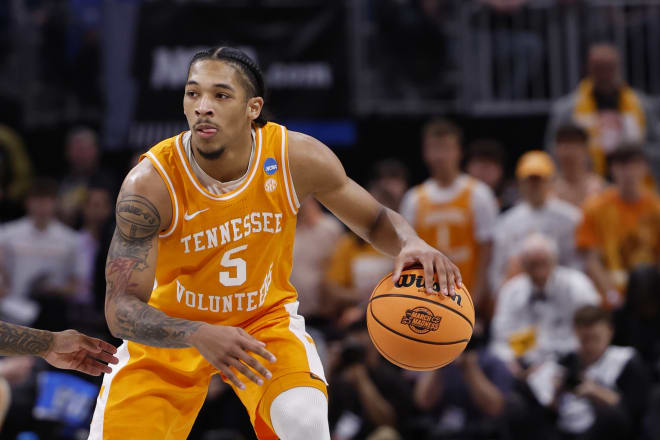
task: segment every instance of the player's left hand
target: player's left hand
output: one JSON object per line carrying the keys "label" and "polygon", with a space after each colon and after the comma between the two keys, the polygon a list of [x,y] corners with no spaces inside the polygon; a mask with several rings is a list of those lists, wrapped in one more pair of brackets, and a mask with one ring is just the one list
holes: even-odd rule
{"label": "player's left hand", "polygon": [[426,292],[430,294],[433,293],[433,288],[434,274],[436,274],[442,295],[451,296],[455,295],[455,285],[462,286],[462,278],[459,270],[450,259],[442,253],[430,246],[420,238],[417,237],[405,245],[395,259],[393,278],[394,284],[398,281],[404,268],[418,262],[423,265]]}
{"label": "player's left hand", "polygon": [[113,345],[98,339],[89,337],[74,330],[65,330],[65,331],[53,333],[54,337],[52,347],[43,357],[47,362],[55,367],[63,369],[70,369],[97,376],[103,373],[109,373],[113,370],[104,363],[117,364],[119,359],[112,355],[117,351]]}

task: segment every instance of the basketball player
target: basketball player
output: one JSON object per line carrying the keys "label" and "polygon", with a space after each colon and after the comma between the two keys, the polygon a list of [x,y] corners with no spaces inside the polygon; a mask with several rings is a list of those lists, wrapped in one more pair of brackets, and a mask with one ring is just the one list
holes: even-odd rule
{"label": "basketball player", "polygon": [[289,281],[298,201],[312,194],[356,233],[395,258],[395,280],[404,266],[419,262],[425,267],[426,290],[432,293],[434,272],[439,278],[437,289],[449,295],[460,280],[459,271],[446,257],[423,242],[400,216],[378,204],[365,190],[348,178],[335,154],[315,139],[266,121],[261,114],[265,93],[262,75],[256,64],[240,50],[225,47],[199,52],[191,61],[182,105],[191,130],[155,145],[125,179],[116,206],[117,228],[111,244],[106,267],[106,316],[111,333],[125,341],[118,350],[119,364],[104,380],[91,426],[90,439],[185,439],[205,398],[211,375],[219,373],[230,383],[248,411],[259,440],[329,440],[326,384],[320,360],[298,312],[297,293]]}
{"label": "basketball player", "polygon": [[28,355],[39,356],[53,366],[63,369],[70,369],[97,376],[104,372],[109,373],[113,370],[103,362],[116,364],[119,360],[111,354],[116,353],[116,348],[108,343],[82,334],[74,330],[67,330],[60,332],[53,332],[35,329],[0,321],[0,356],[24,356]]}

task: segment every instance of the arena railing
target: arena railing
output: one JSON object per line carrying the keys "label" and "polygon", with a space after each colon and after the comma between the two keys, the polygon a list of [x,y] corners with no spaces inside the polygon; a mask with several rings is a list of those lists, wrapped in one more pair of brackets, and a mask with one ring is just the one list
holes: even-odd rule
{"label": "arena railing", "polygon": [[438,8],[416,9],[411,2],[388,0],[351,0],[347,2],[349,10],[354,107],[357,114],[419,114],[456,112],[474,115],[546,114],[556,99],[573,91],[584,74],[585,57],[590,43],[606,41],[615,44],[620,51],[625,78],[633,87],[646,93],[656,102],[660,96],[660,0],[521,0],[519,7],[508,11],[499,10],[488,0],[453,0],[437,2]]}

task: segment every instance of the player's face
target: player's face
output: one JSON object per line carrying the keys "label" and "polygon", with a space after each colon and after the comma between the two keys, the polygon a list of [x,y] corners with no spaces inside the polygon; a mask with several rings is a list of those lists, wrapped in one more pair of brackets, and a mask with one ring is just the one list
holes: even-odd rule
{"label": "player's face", "polygon": [[579,327],[575,327],[575,332],[580,344],[580,353],[582,358],[588,363],[594,362],[600,358],[611,342],[612,336],[612,329],[606,322],[599,322],[589,326]]}
{"label": "player's face", "polygon": [[196,62],[191,66],[186,85],[183,103],[184,110],[192,135],[192,143],[199,152],[206,156],[219,155],[226,146],[234,141],[250,127],[252,121],[259,115],[263,102],[261,98],[248,98],[244,84],[238,76],[242,74],[232,65],[220,60],[201,60]]}
{"label": "player's face", "polygon": [[423,150],[424,159],[428,167],[437,172],[455,171],[459,168],[461,157],[461,149],[458,138],[453,135],[446,135],[444,136],[428,136],[424,139]]}

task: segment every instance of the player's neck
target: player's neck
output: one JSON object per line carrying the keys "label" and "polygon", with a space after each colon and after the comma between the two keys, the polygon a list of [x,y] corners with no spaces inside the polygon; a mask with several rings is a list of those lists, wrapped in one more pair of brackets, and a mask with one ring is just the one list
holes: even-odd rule
{"label": "player's neck", "polygon": [[225,145],[224,151],[220,157],[216,159],[208,159],[199,154],[196,149],[192,139],[191,140],[191,146],[195,160],[201,169],[209,176],[221,182],[227,182],[241,178],[246,173],[249,166],[252,152],[252,138],[251,131],[247,130],[245,135],[234,143]]}
{"label": "player's neck", "polygon": [[448,187],[452,185],[461,173],[457,170],[446,170],[442,172],[434,174],[433,178],[439,186],[444,187]]}

